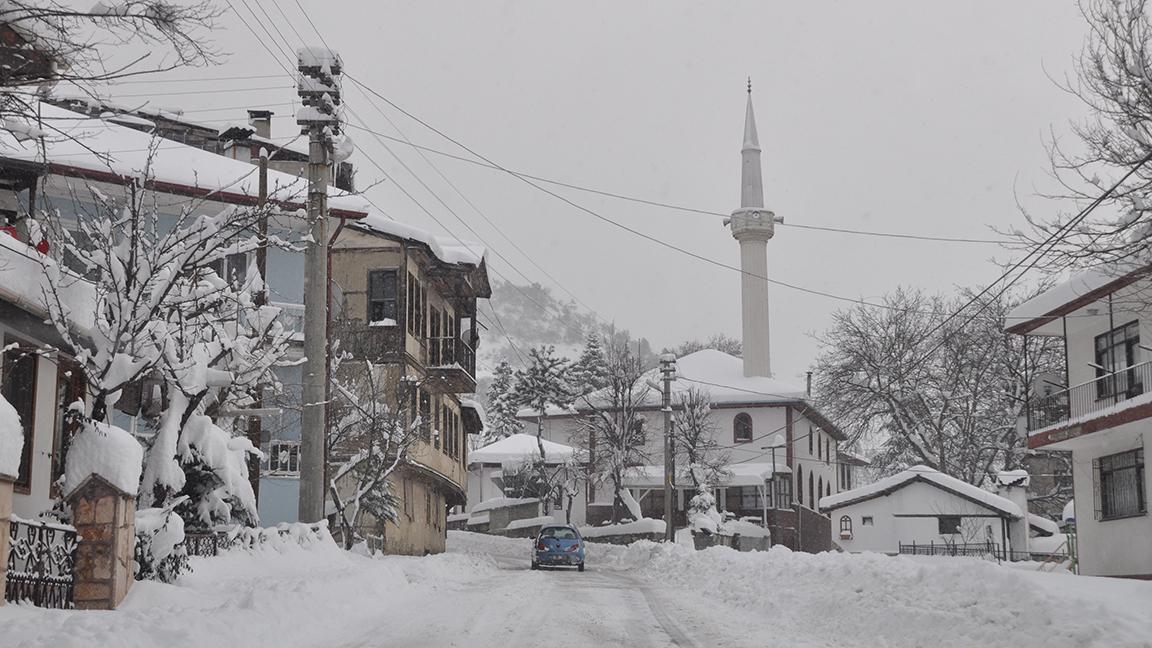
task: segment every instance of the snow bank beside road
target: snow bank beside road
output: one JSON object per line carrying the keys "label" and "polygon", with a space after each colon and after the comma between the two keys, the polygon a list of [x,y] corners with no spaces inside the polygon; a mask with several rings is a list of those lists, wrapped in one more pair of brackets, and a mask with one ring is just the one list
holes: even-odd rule
{"label": "snow bank beside road", "polygon": [[612,557],[612,568],[631,570],[655,584],[667,584],[748,612],[747,620],[764,619],[764,628],[785,645],[844,645],[847,638],[867,638],[863,646],[995,646],[1060,648],[1096,645],[1147,646],[1152,638],[1152,583],[1017,570],[973,559],[891,557],[877,554],[795,553],[779,546],[768,552],[743,553],[720,547],[697,552],[684,546],[639,542]]}

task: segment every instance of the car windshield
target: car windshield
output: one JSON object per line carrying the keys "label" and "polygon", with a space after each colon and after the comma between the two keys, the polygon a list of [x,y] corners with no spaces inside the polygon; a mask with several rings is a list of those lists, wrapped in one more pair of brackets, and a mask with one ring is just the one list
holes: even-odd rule
{"label": "car windshield", "polygon": [[547,528],[541,531],[540,537],[543,538],[567,539],[576,540],[578,537],[575,531],[569,528],[554,527],[552,528]]}

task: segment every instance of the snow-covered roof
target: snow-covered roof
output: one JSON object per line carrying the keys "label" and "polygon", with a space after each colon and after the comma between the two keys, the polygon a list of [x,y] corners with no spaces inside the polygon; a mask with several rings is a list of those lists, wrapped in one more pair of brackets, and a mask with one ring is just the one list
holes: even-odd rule
{"label": "snow-covered roof", "polygon": [[[45,263],[50,269],[55,267],[55,262],[43,256],[34,248],[10,235],[0,233],[0,291],[0,298],[36,315],[47,317],[48,311],[46,296],[51,294],[49,279],[45,273]],[[96,288],[89,282],[70,273],[74,280],[60,282],[61,289],[59,303],[70,310],[67,314],[68,319],[81,333],[90,332],[93,326],[96,307]],[[69,271],[60,269],[64,274]]]}
{"label": "snow-covered roof", "polygon": [[[783,462],[777,462],[774,472],[772,462],[749,462],[732,464],[725,467],[729,474],[726,478],[722,478],[718,485],[727,487],[754,486],[762,485],[776,473],[790,473],[791,469]],[[658,488],[663,486],[664,480],[664,467],[660,465],[645,465],[628,468],[623,478],[623,485],[630,488]]]}
{"label": "snow-covered roof", "polygon": [[[523,463],[540,457],[540,453],[537,436],[525,433],[518,433],[470,452],[469,457],[469,464],[497,464],[502,465]],[[544,439],[539,442],[543,444],[546,463],[565,463],[575,455],[576,451],[573,447]]]}
{"label": "snow-covered roof", "polygon": [[1081,272],[1024,302],[1012,309],[1005,318],[1004,329],[1009,332],[1023,334],[1038,328],[1052,319],[1069,313],[1103,297],[1147,274],[1151,266],[1127,263],[1125,264],[1103,266]]}
{"label": "snow-covered roof", "polygon": [[1051,535],[1056,535],[1060,533],[1059,525],[1054,521],[1042,516],[1028,512],[1027,517],[1029,526],[1044,534]]}
{"label": "snow-covered roof", "polygon": [[441,262],[453,264],[466,264],[478,266],[484,259],[485,249],[481,244],[468,241],[461,241],[451,237],[438,236],[426,230],[394,220],[376,211],[370,211],[366,217],[350,225],[355,228],[419,242],[425,244]]}
{"label": "snow-covered roof", "polygon": [[479,513],[496,509],[535,503],[539,503],[539,498],[519,498],[498,497],[485,500],[473,506],[470,512],[475,516]]}
{"label": "snow-covered roof", "polygon": [[[39,102],[45,136],[45,149],[42,155],[37,141],[18,142],[11,132],[0,130],[0,158],[35,164],[49,163],[51,172],[62,175],[90,177],[95,180],[121,182],[126,178],[139,177],[147,167],[157,191],[181,194],[192,194],[227,203],[254,204],[258,194],[258,175],[253,164],[167,140],[155,148],[152,135],[103,119],[67,110],[45,102]],[[284,172],[268,170],[269,199],[282,201],[293,208],[303,208],[306,202],[307,180]],[[361,197],[333,190],[329,193],[329,206],[333,215],[359,219],[367,214],[367,202]]]}
{"label": "snow-covered roof", "polygon": [[[927,483],[1014,518],[1019,518],[1023,513],[1017,505],[1010,500],[948,475],[924,465],[916,465],[897,474],[860,487],[821,498],[819,504],[822,510],[834,509],[850,504],[888,494],[917,481]],[[928,514],[934,511],[923,511]]]}
{"label": "snow-covered roof", "polygon": [[689,388],[702,389],[710,395],[713,403],[788,402],[803,400],[806,396],[805,386],[786,380],[744,375],[744,365],[742,359],[714,349],[704,349],[676,359],[677,379],[673,384],[674,393],[687,392]]}
{"label": "snow-covered roof", "polygon": [[0,475],[6,475],[14,478],[18,476],[24,440],[23,430],[19,416],[15,408],[0,394]]}

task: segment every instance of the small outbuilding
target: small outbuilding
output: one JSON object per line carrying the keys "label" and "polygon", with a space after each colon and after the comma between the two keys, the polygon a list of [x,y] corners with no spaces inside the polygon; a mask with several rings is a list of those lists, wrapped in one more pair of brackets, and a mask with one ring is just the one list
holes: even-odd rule
{"label": "small outbuilding", "polygon": [[995,494],[926,466],[918,465],[868,485],[825,497],[820,500],[820,510],[831,517],[832,541],[849,552],[920,553],[959,555],[986,555],[990,553],[1006,559],[1013,557],[1014,550],[1023,558],[1028,550],[1028,526],[1023,509],[1009,497],[1011,489],[1024,489],[1020,482],[999,485],[1004,496]]}

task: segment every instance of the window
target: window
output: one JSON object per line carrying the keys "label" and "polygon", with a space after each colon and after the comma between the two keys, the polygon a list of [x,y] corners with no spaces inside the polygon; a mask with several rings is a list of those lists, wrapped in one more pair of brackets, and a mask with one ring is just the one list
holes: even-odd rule
{"label": "window", "polygon": [[785,474],[782,478],[773,480],[774,490],[775,508],[782,509],[788,509],[792,507],[791,478]]}
{"label": "window", "polygon": [[208,265],[217,275],[234,285],[242,285],[246,282],[249,260],[247,253],[226,254],[226,257],[217,259]]}
{"label": "window", "polygon": [[797,475],[796,479],[797,487],[797,498],[796,500],[798,504],[803,504],[804,494],[803,473],[802,469],[798,464],[797,469]]}
{"label": "window", "polygon": [[818,480],[816,494],[817,498],[821,497],[824,493],[824,484],[822,476]]}
{"label": "window", "polygon": [[425,323],[426,291],[413,273],[409,272],[407,286],[407,326],[410,333],[419,338],[423,338],[425,334]]}
{"label": "window", "polygon": [[814,486],[814,477],[812,472],[810,471],[809,476],[808,483],[808,487],[809,509],[816,510],[815,500],[816,494]]}
{"label": "window", "polygon": [[432,501],[431,494],[429,490],[425,489],[425,504],[426,520],[426,524],[430,526],[432,523]]}
{"label": "window", "polygon": [[419,391],[419,415],[421,419],[421,427],[422,435],[427,442],[431,443],[431,423],[432,413],[431,396],[421,388]]}
{"label": "window", "polygon": [[642,447],[647,444],[647,434],[645,425],[646,421],[644,418],[636,418],[631,425],[632,431],[628,442],[629,447],[637,448]]}
{"label": "window", "polygon": [[809,425],[808,442],[808,448],[810,458],[814,453],[814,434],[813,429]]}
{"label": "window", "polygon": [[753,441],[753,423],[750,415],[746,413],[739,413],[734,417],[733,424],[733,439],[735,443],[747,443]]}
{"label": "window", "polygon": [[397,269],[370,271],[368,275],[368,310],[367,317],[369,322],[395,322],[398,314],[397,287]]}
{"label": "window", "polygon": [[825,438],[825,450],[824,455],[825,463],[829,464],[831,460],[831,442],[830,438]]}
{"label": "window", "polygon": [[1131,369],[1137,362],[1138,349],[1140,344],[1138,322],[1134,321],[1095,338],[1095,357],[1097,380],[1097,398],[1102,399],[1117,396],[1131,397],[1143,393],[1141,381],[1137,374]]}
{"label": "window", "polygon": [[845,515],[840,518],[840,537],[843,539],[851,539],[852,535],[852,522],[850,516]]}
{"label": "window", "polygon": [[32,345],[6,337],[5,346],[18,345],[5,352],[3,358],[3,377],[0,391],[19,415],[24,439],[15,486],[23,491],[30,488],[34,437],[34,416],[36,401],[36,390],[38,355],[32,351]]}
{"label": "window", "polygon": [[819,460],[823,459],[823,452],[824,444],[822,439],[818,438],[816,440],[816,445],[817,459]]}
{"label": "window", "polygon": [[862,526],[874,526],[874,520],[872,516],[862,516]]}
{"label": "window", "polygon": [[758,487],[752,486],[745,486],[743,487],[728,487],[726,495],[726,504],[725,508],[728,510],[751,511],[762,510],[762,503]]}
{"label": "window", "polygon": [[269,444],[268,463],[269,474],[287,476],[299,476],[299,441],[273,440]]}
{"label": "window", "polygon": [[940,516],[938,519],[938,533],[941,535],[951,535],[960,533],[961,520],[960,516]]}
{"label": "window", "polygon": [[1097,458],[1093,463],[1095,477],[1094,484],[1097,497],[1096,515],[1098,519],[1106,520],[1143,514],[1147,511],[1145,495],[1143,448]]}

